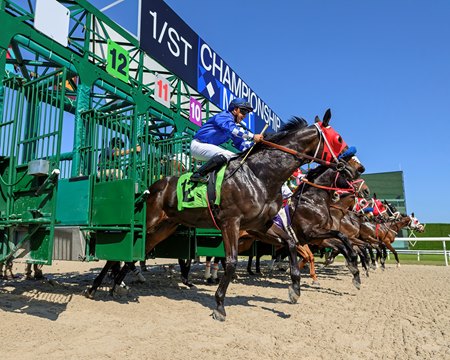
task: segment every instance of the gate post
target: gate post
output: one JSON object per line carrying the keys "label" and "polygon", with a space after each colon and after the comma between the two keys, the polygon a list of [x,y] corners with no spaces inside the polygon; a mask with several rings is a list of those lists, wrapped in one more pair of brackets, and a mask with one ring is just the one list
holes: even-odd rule
{"label": "gate post", "polygon": [[81,167],[81,160],[86,160],[81,158],[81,150],[83,145],[84,147],[86,140],[86,127],[81,116],[82,111],[87,111],[90,107],[90,98],[91,88],[84,83],[80,83],[77,90],[77,99],[74,128],[75,128],[74,134],[73,147],[73,156],[71,173],[71,177],[76,177],[80,175]]}

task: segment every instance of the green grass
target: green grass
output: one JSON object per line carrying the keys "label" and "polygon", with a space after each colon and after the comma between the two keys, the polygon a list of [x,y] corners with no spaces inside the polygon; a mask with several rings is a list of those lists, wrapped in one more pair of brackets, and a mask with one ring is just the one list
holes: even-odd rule
{"label": "green grass", "polygon": [[[400,264],[428,265],[445,266],[445,260],[443,255],[426,255],[420,254],[420,261],[417,261],[417,255],[413,254],[399,254],[399,258]],[[386,259],[386,264],[397,264],[394,257],[391,253],[390,260]],[[342,256],[338,256],[335,261],[344,261],[344,258]],[[316,257],[317,261],[322,261],[322,259]]]}
{"label": "green grass", "polygon": [[[426,265],[445,266],[445,260],[443,255],[420,255],[420,261],[417,261],[417,254],[399,254],[400,265],[401,264]],[[386,259],[386,264],[390,264],[395,265],[396,263],[394,256],[391,253],[390,260]],[[315,256],[315,263],[323,263],[326,259]],[[337,262],[344,262],[344,256],[339,256],[334,260]],[[263,261],[271,260],[271,256],[264,256],[260,259]],[[244,262],[248,260],[248,257],[239,256],[239,260]]]}

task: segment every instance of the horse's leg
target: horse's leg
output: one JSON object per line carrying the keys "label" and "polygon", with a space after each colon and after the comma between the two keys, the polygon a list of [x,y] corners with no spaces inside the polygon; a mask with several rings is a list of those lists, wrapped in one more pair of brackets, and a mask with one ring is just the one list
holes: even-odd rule
{"label": "horse's leg", "polygon": [[129,262],[128,265],[129,269],[135,277],[136,278],[138,283],[145,283],[146,281],[145,277],[142,275],[141,271],[135,264],[135,262]]}
{"label": "horse's leg", "polygon": [[386,248],[384,244],[381,244],[380,247],[379,254],[376,255],[379,257],[382,270],[386,269],[385,268],[385,262],[387,257],[387,253]]}
{"label": "horse's leg", "polygon": [[178,262],[180,266],[181,277],[182,283],[190,288],[194,287],[194,284],[190,283],[188,279],[192,261],[192,259],[185,260],[183,259],[178,259]]}
{"label": "horse's leg", "polygon": [[370,259],[370,267],[372,270],[376,270],[376,261],[374,253],[374,249],[372,244],[368,244],[367,247],[367,252],[368,256]]}
{"label": "horse's leg", "polygon": [[236,270],[238,253],[239,224],[239,220],[235,218],[236,219],[229,219],[222,224],[222,233],[226,256],[226,268],[224,276],[221,279],[218,288],[215,293],[216,307],[212,315],[214,319],[221,321],[225,321],[226,315],[224,304],[227,289],[234,276]]}
{"label": "horse's leg", "polygon": [[44,278],[42,269],[43,265],[41,264],[33,264],[34,278],[37,279],[42,279]]}
{"label": "horse's leg", "polygon": [[326,266],[331,265],[334,261],[336,257],[340,252],[341,251],[337,248],[333,247],[328,247],[329,251],[328,249],[325,253],[325,259],[324,266]]}
{"label": "horse's leg", "polygon": [[[386,246],[393,254],[397,263],[397,266],[399,269],[400,265],[398,254],[397,252],[390,243],[386,243]],[[385,250],[387,253],[386,249]]]}
{"label": "horse's leg", "polygon": [[308,245],[306,245],[308,244],[304,245],[304,250],[307,256],[307,261],[309,262],[310,270],[310,276],[313,280],[313,284],[319,285],[319,284],[315,269],[314,256]]}
{"label": "horse's leg", "polygon": [[366,272],[366,276],[369,277],[369,270],[367,264],[367,259],[364,247],[363,249],[362,249],[358,247],[358,251],[360,260],[361,261],[361,265],[365,271]]}
{"label": "horse's leg", "polygon": [[25,279],[28,280],[32,279],[32,264],[30,263],[26,263],[25,268]]}
{"label": "horse's leg", "polygon": [[346,258],[347,262],[347,266],[350,271],[353,275],[353,283],[355,287],[359,290],[361,284],[360,275],[357,262],[357,254],[353,248],[348,238],[342,233],[338,232],[337,237],[342,241],[343,245],[343,250],[349,250],[342,253]]}
{"label": "horse's leg", "polygon": [[297,302],[300,295],[300,271],[298,267],[297,250],[297,246],[296,241],[283,230],[276,226],[272,226],[271,230],[280,237],[288,248],[289,252],[291,282],[288,293],[290,302],[293,304]]}
{"label": "horse's leg", "polygon": [[[344,257],[346,261],[346,265],[352,274],[353,278],[352,282],[355,287],[359,290],[361,284],[359,271],[357,267],[352,264],[354,260],[352,256],[349,255],[349,250],[347,246],[346,247],[346,242],[339,238],[332,238],[323,240],[324,246],[330,247],[336,250],[337,249]],[[352,253],[354,251],[352,247]],[[345,235],[341,234],[345,237],[346,239]]]}
{"label": "horse's leg", "polygon": [[119,296],[128,294],[128,292],[129,288],[123,283],[123,281],[125,277],[130,270],[136,269],[135,263],[133,262],[125,262],[118,274],[114,277],[114,282],[112,287],[110,291],[112,295],[119,295]]}
{"label": "horse's leg", "polygon": [[108,272],[109,270],[113,265],[119,263],[116,261],[107,261],[98,276],[95,278],[93,283],[91,287],[85,290],[84,295],[88,298],[89,298],[93,299],[96,291],[101,284],[104,278]]}
{"label": "horse's leg", "polygon": [[249,255],[247,266],[247,271],[249,275],[255,275],[255,273],[251,270],[253,257],[252,255]]}
{"label": "horse's leg", "polygon": [[377,268],[376,265],[376,261],[373,251],[373,247],[369,245],[368,248],[368,252],[370,257],[371,263],[371,268],[375,270]]}
{"label": "horse's leg", "polygon": [[255,262],[255,270],[256,274],[261,274],[260,265],[261,255],[259,254],[257,254]]}
{"label": "horse's leg", "polygon": [[380,248],[381,245],[377,245],[379,246],[375,249],[375,259],[377,267],[377,268],[381,266],[381,258],[382,256]]}

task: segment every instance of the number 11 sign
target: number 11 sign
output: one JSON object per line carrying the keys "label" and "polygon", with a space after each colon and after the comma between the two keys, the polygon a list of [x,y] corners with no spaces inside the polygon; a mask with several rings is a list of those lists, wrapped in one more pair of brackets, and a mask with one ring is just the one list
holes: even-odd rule
{"label": "number 11 sign", "polygon": [[168,108],[170,108],[171,88],[169,81],[165,78],[161,76],[158,74],[156,74],[155,79],[155,83],[154,94],[153,96],[156,101],[162,104]]}

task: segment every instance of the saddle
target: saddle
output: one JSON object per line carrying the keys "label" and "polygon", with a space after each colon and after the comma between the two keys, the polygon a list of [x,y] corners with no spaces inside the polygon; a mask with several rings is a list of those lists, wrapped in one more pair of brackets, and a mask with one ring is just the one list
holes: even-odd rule
{"label": "saddle", "polygon": [[177,200],[178,204],[177,209],[181,211],[188,208],[207,208],[209,203],[211,208],[220,204],[221,188],[223,182],[226,166],[223,166],[221,169],[211,172],[207,183],[191,182],[190,179],[192,172],[181,175],[177,184]]}

